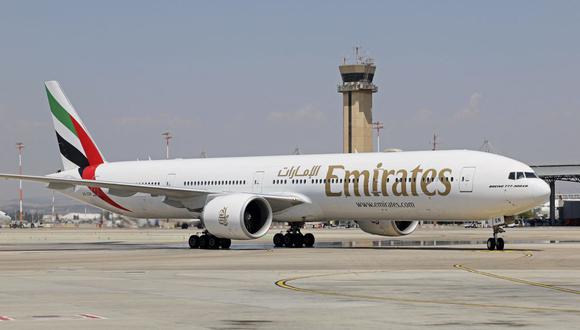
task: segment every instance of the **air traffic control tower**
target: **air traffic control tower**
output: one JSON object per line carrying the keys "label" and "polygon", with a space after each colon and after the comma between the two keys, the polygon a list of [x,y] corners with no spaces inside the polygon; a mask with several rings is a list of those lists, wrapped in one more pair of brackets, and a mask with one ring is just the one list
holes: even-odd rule
{"label": "air traffic control tower", "polygon": [[372,59],[358,56],[358,48],[356,48],[355,60],[355,64],[350,64],[345,60],[343,64],[338,67],[342,78],[342,84],[338,84],[338,92],[343,94],[343,153],[368,152],[373,152],[372,107],[372,94],[378,91],[378,87],[372,83],[375,73],[376,67]]}

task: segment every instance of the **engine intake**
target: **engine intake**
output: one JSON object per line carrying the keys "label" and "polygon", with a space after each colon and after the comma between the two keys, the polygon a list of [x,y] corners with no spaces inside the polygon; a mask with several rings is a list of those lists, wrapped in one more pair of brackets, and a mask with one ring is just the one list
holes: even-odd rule
{"label": "engine intake", "polygon": [[270,227],[272,222],[272,211],[268,201],[262,197],[250,194],[236,193],[216,197],[207,203],[202,214],[202,220],[205,227],[210,233],[218,237],[223,238],[246,240],[255,239],[259,238],[266,234]]}
{"label": "engine intake", "polygon": [[418,221],[388,221],[357,221],[360,228],[365,232],[372,234],[384,236],[401,236],[408,235],[415,231],[418,225]]}

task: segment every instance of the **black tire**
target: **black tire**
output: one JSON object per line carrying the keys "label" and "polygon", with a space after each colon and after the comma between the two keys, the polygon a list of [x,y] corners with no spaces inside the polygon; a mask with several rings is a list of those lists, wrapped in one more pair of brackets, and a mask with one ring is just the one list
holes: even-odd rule
{"label": "black tire", "polygon": [[231,243],[232,243],[231,239],[222,238],[221,240],[220,238],[220,247],[223,249],[229,249],[231,247]]}
{"label": "black tire", "polygon": [[501,237],[497,239],[496,245],[496,249],[501,251],[504,250],[505,243],[503,237],[502,239]]}
{"label": "black tire", "polygon": [[202,249],[207,249],[208,247],[208,236],[206,235],[202,235],[200,238],[199,243],[199,247]]}
{"label": "black tire", "polygon": [[297,248],[302,248],[304,244],[304,237],[302,234],[298,233],[293,235],[293,246]]}
{"label": "black tire", "polygon": [[274,235],[273,239],[273,243],[275,247],[280,247],[284,246],[284,235],[280,233],[278,233]]}
{"label": "black tire", "polygon": [[218,249],[220,245],[220,239],[214,236],[210,235],[209,234],[207,241],[208,242],[207,245],[209,249]]}
{"label": "black tire", "polygon": [[304,235],[304,245],[307,247],[313,247],[313,246],[315,242],[315,238],[313,234],[309,233],[308,233]]}
{"label": "black tire", "polygon": [[293,239],[292,234],[288,233],[284,235],[284,246],[289,248],[293,246]]}
{"label": "black tire", "polygon": [[189,238],[188,242],[191,249],[195,249],[200,247],[200,237],[196,235],[191,235]]}
{"label": "black tire", "polygon": [[494,239],[493,238],[489,238],[487,241],[487,246],[488,250],[492,251],[495,250],[496,244]]}
{"label": "black tire", "polygon": [[188,229],[189,228],[189,224],[185,223],[182,223],[181,225],[181,229]]}

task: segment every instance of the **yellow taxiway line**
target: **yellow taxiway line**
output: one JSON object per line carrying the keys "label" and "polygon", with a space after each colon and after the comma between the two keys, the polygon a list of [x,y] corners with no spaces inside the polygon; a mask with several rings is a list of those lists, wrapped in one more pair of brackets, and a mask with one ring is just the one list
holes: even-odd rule
{"label": "yellow taxiway line", "polygon": [[512,277],[505,276],[487,272],[481,271],[471,268],[465,266],[460,264],[456,264],[452,266],[457,269],[463,270],[468,272],[497,279],[504,280],[512,282],[538,287],[569,293],[580,295],[580,291],[578,290],[570,289],[548,284],[537,282],[530,281]]}
{"label": "yellow taxiway line", "polygon": [[[275,285],[284,289],[300,292],[320,295],[376,301],[388,301],[406,303],[435,304],[442,305],[449,305],[482,308],[494,308],[515,309],[537,311],[548,311],[563,312],[580,313],[580,309],[574,309],[551,307],[538,306],[512,305],[467,302],[439,300],[408,298],[388,296],[378,296],[346,293],[335,291],[305,288],[290,284],[293,281],[311,278],[317,278],[355,274],[374,273],[384,272],[382,271],[365,271],[363,272],[354,272],[327,274],[323,274],[300,276],[283,279],[276,281]],[[580,291],[561,287],[504,276],[476,270],[462,265],[456,264],[454,268],[485,276],[538,287],[569,293],[580,294]],[[531,252],[527,251],[524,254],[527,258],[532,256]]]}

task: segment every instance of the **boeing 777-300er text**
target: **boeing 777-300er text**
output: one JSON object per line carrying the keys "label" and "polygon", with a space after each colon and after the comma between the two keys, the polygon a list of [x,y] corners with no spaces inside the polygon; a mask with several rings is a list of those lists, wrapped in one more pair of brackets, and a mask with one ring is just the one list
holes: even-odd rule
{"label": "boeing 777-300er text", "polygon": [[384,236],[399,236],[411,234],[421,220],[468,221],[493,219],[493,237],[488,239],[488,248],[503,250],[505,241],[497,235],[513,216],[544,202],[549,194],[549,186],[526,164],[509,158],[489,153],[463,150],[309,155],[107,162],[75,110],[56,81],[50,81],[45,84],[64,170],[45,176],[0,174],[0,178],[19,179],[44,183],[50,188],[79,201],[116,213],[135,218],[162,218],[183,219],[200,218],[205,229],[203,236],[191,235],[189,242],[190,248],[229,248],[232,239],[243,240],[257,239],[266,234],[273,221],[290,223],[287,234],[279,233],[274,236],[274,246],[292,247],[313,246],[315,239],[311,233],[303,235],[300,230],[305,222],[337,220],[353,220],[367,233]]}

